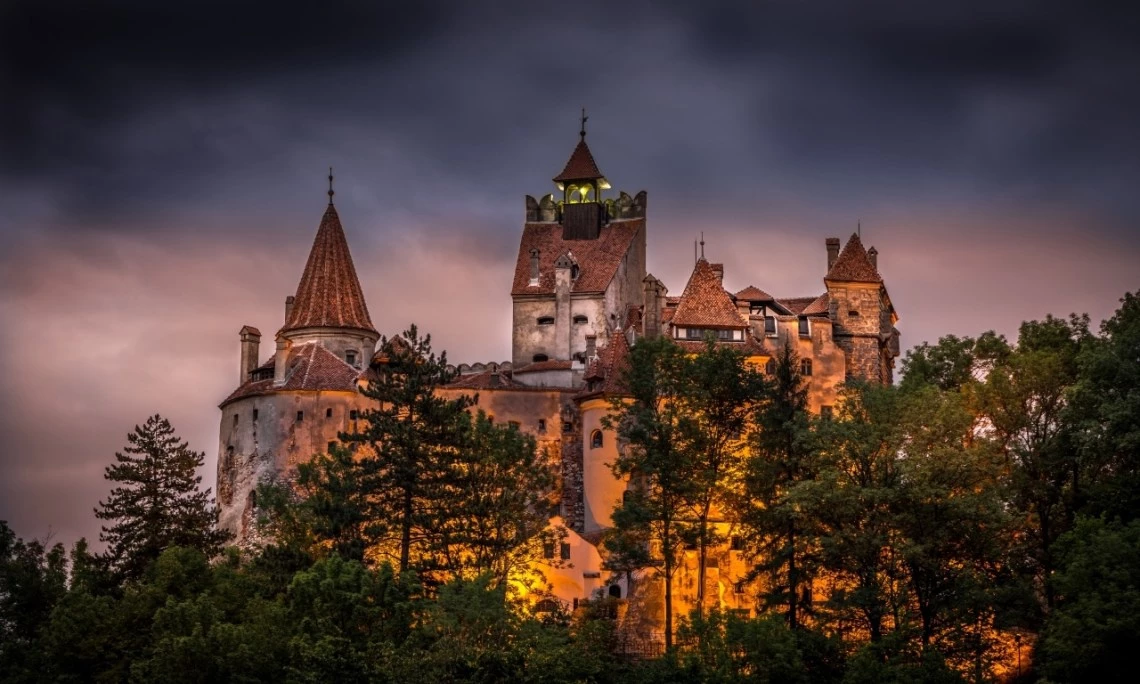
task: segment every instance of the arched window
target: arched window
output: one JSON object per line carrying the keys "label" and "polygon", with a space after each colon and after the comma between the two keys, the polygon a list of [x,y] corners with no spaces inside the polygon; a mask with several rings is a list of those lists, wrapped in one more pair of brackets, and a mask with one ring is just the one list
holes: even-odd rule
{"label": "arched window", "polygon": [[584,315],[577,315],[573,317],[572,322],[576,325],[580,325],[588,323],[588,318]]}
{"label": "arched window", "polygon": [[599,430],[594,430],[591,435],[591,448],[601,448],[603,445],[603,433]]}
{"label": "arched window", "polygon": [[254,490],[249,492],[248,501],[248,510],[257,510],[257,494],[256,490]]}
{"label": "arched window", "polygon": [[580,272],[580,268],[577,264],[573,264],[570,269],[571,280],[576,280],[578,277]]}
{"label": "arched window", "polygon": [[541,326],[550,325],[554,325],[555,321],[554,317],[550,316],[545,316],[537,318],[537,324]]}
{"label": "arched window", "polygon": [[809,359],[802,359],[800,365],[800,374],[804,376],[812,376],[812,361]]}
{"label": "arched window", "polygon": [[544,362],[549,360],[547,354],[536,354],[532,356],[532,361],[536,363],[540,362]]}
{"label": "arched window", "polygon": [[608,591],[609,596],[611,597],[620,599],[622,594],[620,585],[614,584],[609,586]]}

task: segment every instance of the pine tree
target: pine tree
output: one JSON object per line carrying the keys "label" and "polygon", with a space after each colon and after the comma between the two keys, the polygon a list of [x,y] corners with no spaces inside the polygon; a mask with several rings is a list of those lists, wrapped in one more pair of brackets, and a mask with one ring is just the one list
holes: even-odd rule
{"label": "pine tree", "polygon": [[200,490],[201,478],[195,471],[204,463],[204,453],[192,451],[184,440],[179,439],[169,421],[156,414],[128,435],[128,446],[115,454],[116,463],[105,468],[105,478],[117,484],[106,501],[101,502],[95,512],[99,519],[111,521],[110,526],[103,526],[100,538],[107,543],[109,559],[123,579],[136,579],[168,547],[181,546],[197,549],[210,556],[218,553],[229,534],[216,528],[216,512],[208,490]]}

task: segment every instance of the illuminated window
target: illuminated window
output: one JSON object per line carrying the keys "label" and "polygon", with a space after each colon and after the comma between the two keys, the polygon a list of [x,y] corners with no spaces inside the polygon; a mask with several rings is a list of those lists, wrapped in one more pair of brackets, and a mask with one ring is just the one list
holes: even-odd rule
{"label": "illuminated window", "polygon": [[555,321],[554,317],[550,316],[546,316],[537,318],[537,324],[541,326],[550,325],[554,325]]}
{"label": "illuminated window", "polygon": [[603,445],[603,436],[601,430],[594,430],[591,435],[591,448],[601,448]]}
{"label": "illuminated window", "polygon": [[800,374],[804,376],[812,376],[812,361],[809,359],[803,359],[800,363]]}
{"label": "illuminated window", "polygon": [[532,357],[532,361],[536,363],[548,361],[549,359],[546,354],[536,354]]}

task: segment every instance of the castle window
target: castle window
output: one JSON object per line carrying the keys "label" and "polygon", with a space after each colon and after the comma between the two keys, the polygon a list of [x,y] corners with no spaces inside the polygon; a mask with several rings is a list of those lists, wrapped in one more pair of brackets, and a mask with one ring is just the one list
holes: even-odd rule
{"label": "castle window", "polygon": [[614,584],[609,586],[608,593],[610,597],[620,599],[622,593],[620,585]]}
{"label": "castle window", "polygon": [[765,316],[764,321],[764,329],[766,335],[773,336],[777,334],[777,322],[775,316]]}
{"label": "castle window", "polygon": [[546,423],[545,419],[539,419],[538,422],[538,431],[541,432],[545,432],[546,428]]}
{"label": "castle window", "polygon": [[252,420],[256,422],[258,419],[259,413],[258,409],[254,408],[252,412]]}
{"label": "castle window", "polygon": [[580,325],[588,323],[588,318],[584,315],[577,315],[573,317],[573,323],[576,325]]}
{"label": "castle window", "polygon": [[820,409],[820,417],[824,420],[831,420],[833,417],[833,407],[829,405],[822,405]]}
{"label": "castle window", "polygon": [[236,428],[239,422],[239,414],[234,413],[233,418],[233,424]]}
{"label": "castle window", "polygon": [[554,559],[554,542],[547,542],[543,544],[543,559]]}
{"label": "castle window", "polygon": [[735,535],[730,538],[730,549],[734,551],[742,551],[744,545],[742,536]]}
{"label": "castle window", "polygon": [[565,434],[573,431],[573,426],[572,422],[568,421],[562,421],[562,430]]}
{"label": "castle window", "polygon": [[578,277],[580,272],[580,267],[576,264],[572,264],[570,271],[571,279],[575,281]]}
{"label": "castle window", "polygon": [[356,410],[351,410],[350,413],[350,420],[357,420],[358,418],[358,411]]}
{"label": "castle window", "polygon": [[560,554],[561,560],[570,560],[571,556],[571,547],[569,543],[561,542]]}
{"label": "castle window", "polygon": [[603,445],[603,436],[601,430],[594,430],[591,435],[591,448],[601,448]]}
{"label": "castle window", "polygon": [[536,363],[548,361],[549,359],[546,354],[536,354],[532,357],[532,361]]}
{"label": "castle window", "polygon": [[799,336],[810,336],[810,332],[809,321],[806,317],[799,318]]}
{"label": "castle window", "polygon": [[740,594],[744,594],[746,586],[745,582],[741,581],[735,583],[734,588],[734,593],[739,595]]}
{"label": "castle window", "polygon": [[248,498],[249,510],[257,510],[257,495],[256,490],[252,490],[254,491],[250,491]]}
{"label": "castle window", "polygon": [[860,317],[860,312],[859,312],[855,310],[849,310],[848,312],[848,316],[851,317]]}
{"label": "castle window", "polygon": [[766,362],[764,372],[768,375],[774,375],[776,371],[776,363],[774,359],[770,359]]}
{"label": "castle window", "polygon": [[297,411],[296,416],[296,422],[302,422],[304,419],[304,411]]}
{"label": "castle window", "polygon": [[226,458],[225,462],[227,466],[232,464],[233,459],[234,455],[234,446],[227,446],[226,451]]}
{"label": "castle window", "polygon": [[345,352],[345,359],[347,364],[356,368],[357,362],[356,352],[351,350]]}
{"label": "castle window", "polygon": [[327,451],[328,453],[332,453],[336,445],[336,441],[329,441],[327,444]]}
{"label": "castle window", "polygon": [[809,359],[803,359],[800,363],[800,374],[804,376],[812,376],[812,361]]}
{"label": "castle window", "polygon": [[750,315],[763,315],[764,311],[764,307],[762,304],[755,302],[750,302],[749,307],[749,311]]}
{"label": "castle window", "polygon": [[331,418],[333,413],[333,412],[332,408],[327,408],[326,411],[326,418]]}
{"label": "castle window", "polygon": [[545,316],[537,318],[537,324],[541,326],[550,325],[554,325],[555,321],[554,317],[550,316]]}

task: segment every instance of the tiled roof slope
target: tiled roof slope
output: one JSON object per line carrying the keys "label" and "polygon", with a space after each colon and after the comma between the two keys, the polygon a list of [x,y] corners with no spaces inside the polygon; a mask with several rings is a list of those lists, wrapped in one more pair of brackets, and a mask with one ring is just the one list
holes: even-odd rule
{"label": "tiled roof slope", "polygon": [[679,326],[722,328],[740,328],[747,327],[747,323],[741,318],[729,294],[723,287],[719,276],[706,259],[699,259],[671,319],[672,324]]}
{"label": "tiled roof slope", "polygon": [[813,302],[803,309],[802,314],[812,316],[827,315],[829,311],[830,298],[828,293],[824,293],[817,297]]}
{"label": "tiled roof slope", "polygon": [[321,327],[350,328],[376,332],[370,319],[342,226],[334,206],[330,203],[323,217],[297,290],[291,312],[280,332],[304,328]]}
{"label": "tiled roof slope", "polygon": [[772,296],[762,290],[753,286],[749,286],[734,295],[736,299],[750,301],[770,301],[774,299]]}
{"label": "tiled roof slope", "polygon": [[780,298],[778,301],[792,313],[797,315],[805,313],[806,308],[817,300],[818,296],[810,297],[786,298]]}
{"label": "tiled roof slope", "polygon": [[[571,291],[578,293],[604,292],[611,282],[639,231],[644,230],[645,218],[620,221],[613,221],[602,227],[598,238],[591,240],[563,240],[563,226],[556,223],[525,223],[518,254],[511,295],[542,294],[554,294],[554,264],[558,257],[567,252],[572,252],[579,266],[579,277],[571,283]],[[539,285],[530,286],[530,252],[539,249]]]}
{"label": "tiled roof slope", "polygon": [[[285,383],[279,387],[274,387],[274,380],[270,379],[244,383],[221,403],[220,407],[241,398],[280,391],[356,391],[360,370],[352,367],[315,341],[295,346],[290,350]],[[275,354],[258,369],[272,369],[275,364]]]}
{"label": "tiled roof slope", "polygon": [[590,150],[583,137],[573,151],[563,171],[557,176],[553,178],[553,182],[560,182],[578,180],[603,178],[603,175],[598,168]]}
{"label": "tiled roof slope", "polygon": [[824,279],[836,281],[882,283],[883,279],[872,264],[858,234],[853,234],[826,275]]}
{"label": "tiled roof slope", "polygon": [[602,384],[593,386],[592,390],[589,385],[579,396],[598,394],[627,394],[628,390],[625,384],[625,375],[628,371],[629,365],[630,347],[625,333],[620,331],[610,336],[609,344],[599,352],[599,357],[590,364],[585,376],[587,380],[600,380]]}

